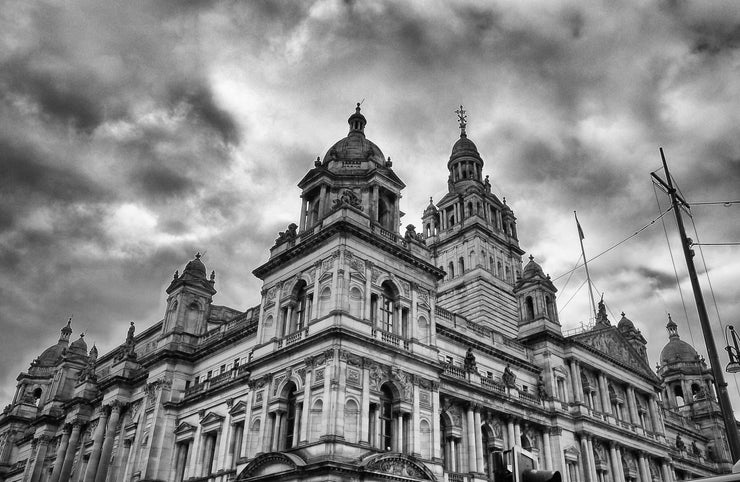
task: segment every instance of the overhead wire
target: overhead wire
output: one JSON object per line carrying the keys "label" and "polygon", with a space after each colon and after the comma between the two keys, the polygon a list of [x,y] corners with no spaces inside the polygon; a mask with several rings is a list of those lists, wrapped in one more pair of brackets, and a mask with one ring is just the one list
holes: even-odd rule
{"label": "overhead wire", "polygon": [[[564,293],[571,279],[573,274],[575,271],[578,264],[582,258],[582,255],[579,255],[579,257],[575,264],[575,266],[570,272],[570,274],[567,279],[564,285],[560,290],[560,293]],[[556,300],[559,299],[560,295],[560,294],[556,296]]]}
{"label": "overhead wire", "polygon": [[[587,260],[590,262],[598,258],[619,246],[632,238],[636,236],[659,220],[669,212],[673,209],[669,207],[666,211],[662,213],[657,217],[644,226],[639,229],[629,236],[610,247],[593,257]],[[551,280],[556,281],[561,278],[567,275],[580,268],[584,264],[579,264],[571,270],[561,274]]]}
{"label": "overhead wire", "polygon": [[[699,251],[710,291],[714,305],[720,327],[724,332],[725,327],[723,323],[720,315],[716,298],[711,281],[709,274],[709,269],[706,262],[700,242],[698,245]],[[693,217],[692,216],[691,221],[692,225],[696,239],[699,241],[698,231],[695,224]]]}
{"label": "overhead wire", "polygon": [[587,280],[584,280],[571,297],[562,307],[560,307],[559,311],[562,312],[578,293],[582,287],[586,284]]}

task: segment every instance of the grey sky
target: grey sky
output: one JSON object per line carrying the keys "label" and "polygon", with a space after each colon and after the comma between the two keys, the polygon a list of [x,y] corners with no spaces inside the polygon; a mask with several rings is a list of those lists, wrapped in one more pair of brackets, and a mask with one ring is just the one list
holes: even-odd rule
{"label": "grey sky", "polygon": [[[208,268],[217,270],[215,302],[243,310],[258,303],[260,286],[250,271],[266,259],[273,240],[299,213],[297,181],[347,130],[346,120],[359,100],[368,119],[367,136],[379,145],[405,183],[402,224],[417,224],[430,195],[438,201],[446,190],[446,160],[459,133],[454,111],[462,103],[469,113],[469,137],[476,142],[497,195],[505,197],[518,218],[521,245],[555,278],[574,266],[580,255],[572,211],[577,210],[584,230],[587,253],[592,257],[636,231],[659,215],[649,173],[660,166],[658,147],[663,146],[683,193],[689,201],[737,200],[740,160],[740,9],[735,2],[634,1],[574,2],[260,2],[212,1],[104,2],[85,0],[28,2],[7,0],[0,12],[0,288],[0,399],[10,399],[16,374],[56,339],[67,318],[74,314],[73,329],[105,352],[123,341],[130,320],[142,329],[162,317],[165,288],[173,273],[201,250]],[[666,341],[666,313],[672,313],[684,340],[702,345],[672,216],[666,222],[688,306],[687,325],[660,221],[588,266],[615,324],[623,310],[647,336],[652,365]],[[740,320],[738,247],[706,247],[704,251],[723,323]],[[740,206],[693,208],[702,242],[740,242]],[[565,330],[588,320],[587,294],[580,269],[566,285],[567,276],[558,279],[559,305]],[[736,380],[730,375],[731,393],[740,409]],[[721,330],[707,289],[713,323]],[[668,200],[657,194],[664,210]]]}

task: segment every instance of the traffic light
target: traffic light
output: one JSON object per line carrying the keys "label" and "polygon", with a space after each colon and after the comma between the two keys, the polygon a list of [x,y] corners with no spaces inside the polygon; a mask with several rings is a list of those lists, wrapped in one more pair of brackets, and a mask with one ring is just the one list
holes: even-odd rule
{"label": "traffic light", "polygon": [[538,470],[537,460],[531,452],[525,450],[518,446],[514,446],[512,449],[505,451],[499,451],[494,453],[494,476],[496,482],[561,482],[561,477],[560,472],[556,471]]}

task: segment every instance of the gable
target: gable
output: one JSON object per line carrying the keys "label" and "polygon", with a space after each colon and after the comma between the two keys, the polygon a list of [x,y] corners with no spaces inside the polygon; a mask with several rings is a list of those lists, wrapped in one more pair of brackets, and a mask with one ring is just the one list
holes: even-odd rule
{"label": "gable", "polygon": [[593,330],[571,337],[570,339],[586,347],[631,369],[635,372],[653,382],[658,382],[659,380],[647,363],[624,338],[615,327],[610,327],[605,329]]}

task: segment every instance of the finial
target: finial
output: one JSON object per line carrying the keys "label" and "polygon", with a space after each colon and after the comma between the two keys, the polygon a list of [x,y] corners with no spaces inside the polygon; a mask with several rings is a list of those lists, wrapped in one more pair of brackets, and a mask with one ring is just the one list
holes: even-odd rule
{"label": "finial", "polygon": [[391,158],[392,157],[388,156],[386,161],[385,166],[390,168],[391,166],[392,168],[392,163]]}
{"label": "finial", "polygon": [[174,280],[177,280],[179,276],[179,271],[177,270],[175,270],[173,277]]}
{"label": "finial", "polygon": [[86,333],[82,332],[81,331],[80,336],[81,339],[84,338],[85,334]]}
{"label": "finial", "polygon": [[458,115],[459,126],[461,130],[461,137],[466,137],[467,113],[464,109],[462,105],[460,105],[460,108],[454,112]]}
{"label": "finial", "polygon": [[69,326],[67,327],[71,326],[72,316],[70,316],[68,320],[67,326]]}
{"label": "finial", "polygon": [[315,167],[320,167],[321,165],[320,155],[319,157],[318,155],[314,163]]}
{"label": "finial", "polygon": [[210,274],[210,279],[211,281],[215,281],[215,271],[216,270],[212,271],[211,276]]}
{"label": "finial", "polygon": [[356,113],[360,113],[361,109],[361,102],[358,102],[356,106]]}
{"label": "finial", "polygon": [[531,261],[533,261],[534,257],[532,254],[530,254],[529,259]]}
{"label": "finial", "polygon": [[200,259],[201,257],[201,256],[200,252],[197,252],[197,254],[195,256],[196,259]]}
{"label": "finial", "polygon": [[621,313],[622,318],[623,317],[625,317],[625,313],[623,310]]}

